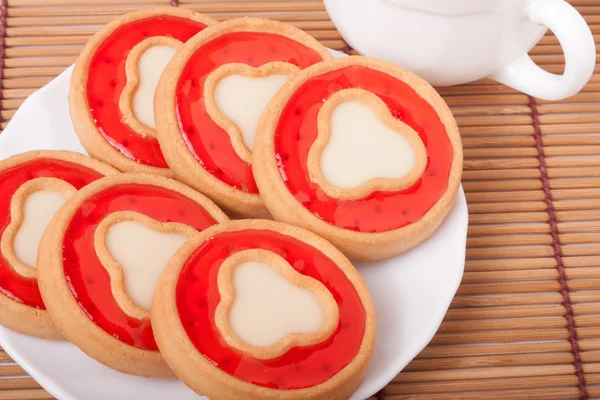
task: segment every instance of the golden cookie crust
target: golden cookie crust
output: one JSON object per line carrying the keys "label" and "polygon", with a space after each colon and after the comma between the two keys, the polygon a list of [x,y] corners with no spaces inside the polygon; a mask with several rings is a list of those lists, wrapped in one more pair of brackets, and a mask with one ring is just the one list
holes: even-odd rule
{"label": "golden cookie crust", "polygon": [[[167,168],[160,168],[142,164],[130,159],[115,148],[100,134],[91,114],[87,98],[87,86],[89,66],[94,55],[101,44],[117,29],[121,26],[135,21],[162,15],[168,15],[193,20],[208,26],[216,24],[216,20],[188,9],[169,7],[157,7],[128,13],[106,25],[89,40],[80,54],[74,67],[70,83],[69,100],[69,110],[75,131],[81,143],[89,154],[112,165],[121,171],[151,173],[158,174],[170,177],[173,173]],[[133,129],[144,127],[138,120],[134,119],[131,125]],[[128,86],[127,90],[130,96],[132,89]],[[144,131],[140,133],[148,133],[146,128]],[[154,132],[150,132],[151,137]]]}
{"label": "golden cookie crust", "polygon": [[108,188],[124,184],[136,183],[157,186],[178,192],[200,204],[209,214],[219,222],[228,221],[227,216],[209,199],[185,185],[162,176],[138,173],[124,173],[99,180],[87,186],[70,199],[57,213],[42,237],[39,252],[42,261],[38,267],[41,293],[54,324],[65,337],[92,358],[105,365],[120,372],[147,377],[171,377],[172,373],[159,352],[135,348],[115,338],[94,323],[78,304],[71,291],[65,278],[62,253],[64,235],[75,212],[86,199]]}
{"label": "golden cookie crust", "polygon": [[[37,309],[15,301],[0,293],[0,324],[14,331],[36,337],[54,340],[65,340],[53,324],[49,314],[46,310]],[[116,169],[102,162],[78,153],[66,151],[41,150],[43,151],[32,151],[16,155],[0,161],[0,172],[36,159],[53,159],[71,162],[89,168],[107,176],[119,173]],[[20,227],[22,220],[22,206],[28,193],[21,191],[21,198],[16,200],[21,206],[18,211],[17,221],[11,221],[0,239],[0,250],[3,255],[17,272],[21,271],[24,276],[37,278],[38,270],[30,267],[17,260],[12,248],[12,240]],[[41,186],[50,183],[53,187],[57,180],[63,183],[63,188],[69,187],[74,190],[70,185],[63,181],[55,178],[38,178],[28,182],[38,181]],[[29,187],[24,189],[36,191],[40,188]],[[19,195],[20,189],[15,192],[15,196]],[[16,260],[17,265],[13,264]],[[11,206],[11,215],[13,211]]]}
{"label": "golden cookie crust", "polygon": [[[233,32],[268,32],[288,37],[316,51],[325,60],[331,59],[331,55],[316,39],[293,26],[270,20],[245,17],[224,22],[204,30],[188,41],[174,57],[163,73],[156,91],[155,101],[156,129],[161,149],[168,164],[177,178],[212,198],[217,204],[236,215],[248,217],[267,217],[269,214],[259,194],[246,193],[232,187],[215,177],[200,164],[192,154],[180,132],[175,103],[175,95],[178,80],[188,60],[198,48],[220,36]],[[214,121],[229,133],[237,153],[241,155],[246,153],[242,147],[243,143],[236,144],[238,136],[241,143],[241,135],[238,128],[218,111],[213,101],[208,100],[206,106],[210,116],[221,116]],[[206,89],[214,88],[216,84],[213,79],[207,78]],[[290,73],[290,68],[281,69],[276,65],[271,67],[283,73]],[[265,74],[265,69],[258,68],[260,74]],[[248,76],[247,72],[240,71],[240,74]]]}
{"label": "golden cookie crust", "polygon": [[[433,87],[416,75],[392,64],[378,60],[357,56],[351,56],[326,61],[310,67],[301,72],[276,94],[267,108],[260,121],[254,148],[253,161],[253,172],[260,192],[267,207],[275,219],[308,229],[322,236],[330,241],[351,259],[374,260],[390,257],[406,251],[418,245],[431,236],[440,225],[453,206],[460,184],[462,174],[463,158],[461,138],[454,117],[446,104]],[[315,76],[352,65],[358,65],[383,72],[408,84],[424,99],[434,107],[445,127],[454,152],[447,190],[433,207],[419,221],[401,228],[385,232],[367,233],[352,231],[337,227],[319,218],[297,201],[287,188],[281,177],[274,152],[274,135],[280,115],[285,105],[296,89],[309,79]],[[342,193],[338,198],[345,198]]]}
{"label": "golden cookie crust", "polygon": [[[298,399],[315,400],[347,400],[361,382],[370,360],[374,346],[376,328],[374,307],[365,283],[348,259],[332,245],[324,239],[305,229],[274,221],[256,220],[237,220],[211,227],[192,239],[179,249],[163,272],[152,305],[152,323],[157,343],[166,361],[181,380],[196,392],[216,400],[294,400]],[[292,237],[314,247],[331,259],[346,275],[357,291],[366,312],[365,331],[359,352],[352,362],[330,379],[321,384],[309,388],[293,390],[280,390],[256,386],[233,377],[217,368],[206,358],[198,352],[188,337],[180,320],[175,298],[175,291],[181,270],[187,259],[198,246],[217,234],[247,229],[268,230]]]}

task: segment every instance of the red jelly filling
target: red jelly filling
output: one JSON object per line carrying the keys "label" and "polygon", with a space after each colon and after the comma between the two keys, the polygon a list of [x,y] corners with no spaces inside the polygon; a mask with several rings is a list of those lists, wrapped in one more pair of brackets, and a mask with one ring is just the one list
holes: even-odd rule
{"label": "red jelly filling", "polygon": [[131,211],[144,214],[159,222],[174,222],[183,223],[200,231],[216,223],[215,219],[200,205],[191,199],[177,192],[157,186],[142,184],[124,184],[111,187],[92,196],[83,203],[74,214],[65,234],[63,242],[64,274],[75,299],[93,322],[109,334],[127,344],[142,349],[153,350],[157,349],[149,319],[139,319],[128,316],[119,306],[112,293],[109,274],[97,256],[94,244],[94,235],[97,227],[106,215],[121,211]]}
{"label": "red jelly filling", "polygon": [[126,60],[130,50],[145,39],[155,36],[164,36],[171,37],[184,42],[207,26],[202,23],[183,18],[164,15],[136,21],[120,26],[99,46],[90,63],[87,87],[87,98],[91,113],[99,131],[109,143],[123,154],[133,160],[150,166],[166,168],[167,166],[157,140],[153,137],[143,136],[131,129],[125,121],[119,107],[119,101],[124,87],[127,81],[125,69]]}
{"label": "red jelly filling", "polygon": [[210,173],[225,183],[242,191],[257,194],[258,190],[252,174],[251,165],[240,158],[232,146],[229,134],[212,120],[206,110],[204,100],[204,83],[209,74],[220,66],[230,63],[243,63],[256,68],[270,62],[286,62],[297,66],[302,69],[321,61],[322,57],[314,50],[286,37],[268,33],[246,32],[235,32],[218,37],[202,46],[191,56],[182,72],[176,91],[176,102],[181,134],[197,161]]}
{"label": "red jelly filling", "polygon": [[[431,209],[446,191],[453,158],[453,148],[444,126],[436,110],[407,84],[383,72],[360,66],[350,66],[311,78],[299,87],[283,109],[275,134],[274,144],[280,172],[288,189],[305,208],[328,223],[344,229],[361,232],[385,232],[417,222]],[[374,192],[360,200],[340,200],[330,197],[316,184],[311,182],[307,167],[308,153],[317,136],[317,116],[325,100],[338,91],[349,88],[361,88],[375,94],[385,102],[394,116],[414,129],[420,136],[426,148],[428,159],[426,168],[420,179],[411,187],[405,190],[393,192]]]}
{"label": "red jelly filling", "polygon": [[[78,189],[102,177],[101,173],[81,165],[65,161],[53,159],[36,159],[0,172],[0,238],[11,221],[11,203],[14,194],[22,185],[31,180],[38,178],[57,178],[67,182]],[[39,289],[37,280],[33,278],[26,278],[16,272],[5,258],[0,253],[0,293],[18,302],[34,308],[45,310]]]}
{"label": "red jelly filling", "polygon": [[[353,285],[336,264],[317,249],[293,238],[275,232],[263,230],[247,230],[219,234],[197,248],[183,266],[176,288],[176,303],[183,326],[195,348],[221,370],[236,378],[260,386],[287,390],[311,387],[324,382],[334,376],[354,359],[359,352],[365,329],[366,314],[360,298]],[[267,360],[259,360],[229,346],[220,335],[214,320],[215,310],[220,300],[217,279],[220,266],[227,257],[237,252],[256,248],[270,250],[285,258],[296,271],[322,282],[332,294],[339,307],[339,324],[334,333],[324,342],[310,346],[293,348],[278,358]]]}

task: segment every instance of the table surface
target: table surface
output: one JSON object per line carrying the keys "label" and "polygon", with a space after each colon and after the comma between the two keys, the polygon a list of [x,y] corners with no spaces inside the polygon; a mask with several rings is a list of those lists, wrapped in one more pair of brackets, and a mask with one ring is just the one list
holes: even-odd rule
{"label": "table surface", "polygon": [[[375,397],[379,399],[574,399],[600,398],[600,211],[600,75],[598,66],[591,81],[579,95],[562,102],[539,101],[489,80],[439,90],[454,112],[462,134],[465,158],[463,182],[470,210],[470,220],[466,268],[462,284],[442,326],[430,345],[384,390]],[[155,0],[0,0],[1,128],[5,126],[24,99],[73,63],[86,40],[106,22],[125,12],[144,7],[169,4],[193,9],[221,20],[245,15],[278,19],[304,29],[329,47],[351,53],[328,17],[321,0],[195,0],[183,1]],[[48,399],[52,398],[0,349],[0,400]],[[546,36],[531,52],[534,60],[551,72],[560,73],[564,67],[561,49],[553,35]],[[571,0],[592,28],[597,44],[600,40],[600,0]]]}

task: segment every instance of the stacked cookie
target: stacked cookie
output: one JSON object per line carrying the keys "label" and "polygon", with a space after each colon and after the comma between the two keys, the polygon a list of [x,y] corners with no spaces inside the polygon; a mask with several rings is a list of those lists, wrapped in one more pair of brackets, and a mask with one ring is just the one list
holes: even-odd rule
{"label": "stacked cookie", "polygon": [[71,118],[79,139],[92,158],[64,151],[31,152],[0,161],[0,308],[0,323],[19,332],[50,339],[66,338],[102,364],[125,373],[151,377],[176,376],[198,393],[215,399],[346,399],[354,392],[366,371],[375,343],[375,311],[365,283],[347,258],[374,260],[400,254],[427,239],[442,222],[452,206],[460,184],[462,152],[457,126],[448,108],[433,88],[416,76],[391,64],[361,57],[334,58],[311,36],[287,24],[248,17],[220,23],[190,10],[159,8],[130,13],[104,27],[86,44],[73,71],[69,98]]}

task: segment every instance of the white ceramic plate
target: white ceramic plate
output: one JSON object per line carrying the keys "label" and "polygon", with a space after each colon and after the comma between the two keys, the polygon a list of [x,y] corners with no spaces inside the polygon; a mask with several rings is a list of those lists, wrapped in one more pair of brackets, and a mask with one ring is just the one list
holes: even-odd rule
{"label": "white ceramic plate", "polygon": [[[362,383],[350,400],[362,400],[376,393],[394,378],[429,342],[437,330],[461,281],[464,265],[468,214],[464,194],[461,188],[454,208],[438,231],[426,242],[409,252],[384,261],[356,263],[369,288],[374,301],[377,314],[377,332],[376,345],[372,362]],[[179,381],[141,378],[118,373],[92,360],[70,343],[48,341],[19,334],[0,327],[0,346],[50,393],[61,400],[122,400],[136,398],[181,400],[198,399],[197,395]],[[0,159],[29,150],[40,149],[65,149],[85,153],[76,136],[69,117],[67,97],[72,67],[69,68],[49,84],[32,95],[24,102],[0,137]]]}

